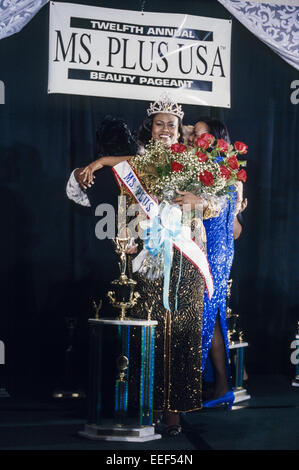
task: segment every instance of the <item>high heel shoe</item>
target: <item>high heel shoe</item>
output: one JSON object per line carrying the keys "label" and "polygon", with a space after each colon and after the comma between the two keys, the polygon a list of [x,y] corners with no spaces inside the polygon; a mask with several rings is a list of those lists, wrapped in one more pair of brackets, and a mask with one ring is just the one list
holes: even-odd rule
{"label": "high heel shoe", "polygon": [[160,434],[167,437],[175,437],[179,436],[182,432],[182,428],[181,425],[177,424],[178,425],[166,425],[165,423],[159,422],[155,424],[155,433]]}
{"label": "high heel shoe", "polygon": [[169,437],[177,437],[181,434],[182,430],[182,427],[179,425],[167,425],[165,429],[164,434]]}
{"label": "high heel shoe", "polygon": [[232,408],[233,403],[235,399],[234,393],[230,390],[230,391],[218,398],[219,399],[210,400],[203,402],[203,408],[210,408],[215,407],[222,404],[226,404],[228,405],[228,409],[231,410]]}

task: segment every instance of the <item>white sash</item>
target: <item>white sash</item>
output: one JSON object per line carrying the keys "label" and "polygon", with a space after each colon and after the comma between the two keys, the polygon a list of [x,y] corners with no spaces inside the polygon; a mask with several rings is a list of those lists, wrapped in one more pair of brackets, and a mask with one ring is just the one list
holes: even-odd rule
{"label": "white sash", "polygon": [[[120,186],[122,183],[132,195],[148,218],[152,220],[159,214],[159,205],[147,192],[139,180],[137,175],[131,166],[126,160],[112,167],[112,170]],[[191,237],[191,231],[186,235],[185,227],[180,235],[172,241],[174,247],[178,249],[198,270],[203,277],[209,298],[211,299],[214,289],[213,280],[206,254],[203,250]]]}

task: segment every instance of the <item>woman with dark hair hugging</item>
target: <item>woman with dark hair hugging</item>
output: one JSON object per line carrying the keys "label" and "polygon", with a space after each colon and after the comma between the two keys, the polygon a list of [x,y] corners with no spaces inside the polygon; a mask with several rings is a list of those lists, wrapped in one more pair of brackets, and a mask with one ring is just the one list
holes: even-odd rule
{"label": "woman with dark hair hugging", "polygon": [[[90,224],[92,232],[88,241],[88,254],[84,255],[89,258],[87,267],[90,278],[88,285],[89,298],[96,299],[101,293],[105,294],[110,287],[111,278],[98,266],[106,265],[109,266],[110,276],[118,277],[118,271],[117,264],[118,258],[114,250],[110,238],[98,239],[95,233],[95,229],[99,221],[99,217],[96,213],[96,208],[101,204],[109,204],[117,212],[119,191],[118,187],[110,167],[106,166],[101,172],[98,178],[94,179],[90,185],[84,184],[81,174],[83,168],[75,169],[71,174],[66,188],[67,196],[76,203],[91,208],[90,217],[87,223]],[[109,155],[124,155],[136,153],[137,147],[135,139],[132,135],[126,123],[122,120],[110,117],[106,117],[100,124],[96,133],[96,155],[109,159]],[[114,225],[110,224],[109,229],[115,230],[114,219],[111,221]]]}
{"label": "woman with dark hair hugging", "polygon": [[[168,294],[169,302],[169,309],[165,307],[163,296],[163,271],[162,277],[152,278],[140,271],[135,272],[135,278],[138,282],[137,289],[141,296],[137,306],[131,310],[130,315],[141,318],[147,318],[148,308],[151,307],[151,319],[157,321],[155,347],[154,403],[155,417],[156,422],[162,421],[159,430],[171,436],[176,436],[181,432],[180,421],[180,412],[187,412],[197,410],[202,407],[202,388],[201,355],[203,298],[205,286],[203,276],[187,256],[186,258],[174,245]],[[183,112],[180,106],[166,97],[151,104],[147,111],[147,116],[143,122],[138,133],[139,150],[148,144],[150,140],[162,142],[166,148],[170,148],[173,144],[183,141],[182,120]],[[150,196],[158,198],[154,193],[152,182],[153,176],[149,167],[135,168],[134,157],[129,155],[125,157],[103,157],[87,166],[81,173],[83,184],[87,187],[92,184],[95,172],[107,165],[116,165],[125,160],[129,160],[131,167],[136,171],[141,183]],[[180,207],[189,203],[192,208],[197,204],[201,204],[204,211],[208,208],[208,203],[201,200],[201,198],[190,192],[178,191],[179,195],[177,203]],[[203,249],[205,249],[202,220],[197,222],[199,227],[196,237]],[[128,253],[133,254],[141,251],[143,244],[139,239],[138,244],[129,249]],[[127,191],[127,200],[132,201],[129,191]]]}
{"label": "woman with dark hair hugging", "polygon": [[[101,123],[96,133],[96,143],[97,149],[96,153],[98,158],[96,161],[91,163],[90,167],[98,166],[97,170],[104,167],[99,163],[99,158],[109,162],[110,155],[117,156],[136,154],[138,147],[136,141],[127,125],[123,120],[114,118],[107,116]],[[86,192],[87,189],[92,187],[95,181],[95,175],[87,182],[85,177],[84,168],[90,168],[88,167],[77,168],[72,172],[67,184],[67,195],[70,199],[79,204],[85,206],[90,206],[90,191]],[[112,182],[112,173],[107,169],[107,175],[109,175]],[[114,166],[109,164],[108,164],[108,166]]]}

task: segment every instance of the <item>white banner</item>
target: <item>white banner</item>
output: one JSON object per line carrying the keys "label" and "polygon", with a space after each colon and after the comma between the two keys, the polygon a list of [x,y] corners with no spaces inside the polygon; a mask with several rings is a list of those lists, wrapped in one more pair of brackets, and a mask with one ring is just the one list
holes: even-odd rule
{"label": "white banner", "polygon": [[161,94],[167,92],[180,103],[199,105],[230,107],[230,60],[231,38],[231,20],[226,20],[188,15],[144,12],[111,9],[50,1],[49,51],[49,69],[48,92],[110,97],[153,101],[160,98]]}

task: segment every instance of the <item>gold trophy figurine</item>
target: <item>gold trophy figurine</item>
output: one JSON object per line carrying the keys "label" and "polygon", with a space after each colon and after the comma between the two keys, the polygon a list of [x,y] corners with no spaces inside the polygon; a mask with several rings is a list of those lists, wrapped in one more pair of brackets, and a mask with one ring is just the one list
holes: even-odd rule
{"label": "gold trophy figurine", "polygon": [[95,319],[99,320],[99,313],[97,313],[101,310],[102,306],[102,300],[100,300],[98,304],[93,300],[93,305],[95,312]]}
{"label": "gold trophy figurine", "polygon": [[112,285],[115,286],[115,290],[108,291],[107,295],[109,298],[112,305],[120,310],[119,319],[122,321],[126,319],[126,314],[127,310],[135,306],[140,295],[138,292],[134,292],[135,287],[137,282],[132,279],[128,278],[126,274],[127,264],[127,258],[126,251],[128,247],[132,244],[133,238],[128,236],[124,237],[117,236],[113,241],[115,245],[115,249],[116,253],[120,255],[120,260],[119,264],[120,272],[120,278],[111,282]]}
{"label": "gold trophy figurine", "polygon": [[132,241],[132,239],[128,237],[123,238],[119,237],[116,237],[116,238],[112,240],[115,245],[115,249],[116,253],[120,255],[119,270],[120,268],[120,279],[128,279],[126,275],[127,261],[127,257],[126,252],[127,248],[131,245]]}
{"label": "gold trophy figurine", "polygon": [[153,304],[149,307],[148,303],[146,301],[145,303],[145,309],[147,312],[147,320],[150,321],[151,321],[151,315],[154,305],[154,303],[151,303]]}

